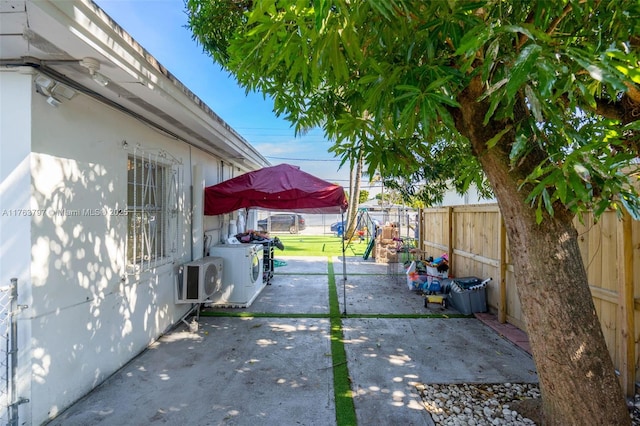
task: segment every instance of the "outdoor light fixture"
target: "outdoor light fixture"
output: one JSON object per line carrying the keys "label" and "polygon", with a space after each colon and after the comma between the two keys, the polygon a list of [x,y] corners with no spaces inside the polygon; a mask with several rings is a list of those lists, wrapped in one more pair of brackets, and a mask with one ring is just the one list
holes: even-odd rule
{"label": "outdoor light fixture", "polygon": [[34,80],[36,92],[46,97],[46,102],[53,107],[58,107],[61,103],[60,97],[69,100],[75,96],[76,92],[75,90],[45,75],[38,73]]}
{"label": "outdoor light fixture", "polygon": [[110,81],[107,77],[101,74],[102,73],[95,72],[92,76],[93,80],[97,83],[102,86],[106,86]]}
{"label": "outdoor light fixture", "polygon": [[80,65],[88,69],[91,76],[93,80],[97,83],[102,86],[106,86],[110,81],[107,77],[98,72],[100,68],[100,63],[97,59],[89,57],[85,57],[80,61]]}
{"label": "outdoor light fixture", "polygon": [[55,83],[55,81],[46,76],[41,74],[37,74],[34,82],[36,87],[36,91],[41,94],[47,96],[51,95],[51,90]]}
{"label": "outdoor light fixture", "polygon": [[49,96],[46,101],[48,104],[52,106],[57,108],[61,103],[61,101],[52,96]]}
{"label": "outdoor light fixture", "polygon": [[61,83],[56,82],[56,84],[52,87],[51,92],[52,94],[66,99],[67,100],[69,100],[75,96],[76,92],[75,90]]}

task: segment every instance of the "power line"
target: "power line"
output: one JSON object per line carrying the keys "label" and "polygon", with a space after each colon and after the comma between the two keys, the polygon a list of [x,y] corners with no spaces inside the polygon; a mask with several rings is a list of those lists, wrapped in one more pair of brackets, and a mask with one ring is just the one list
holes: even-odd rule
{"label": "power line", "polygon": [[297,158],[277,157],[269,156],[265,156],[266,158],[273,159],[281,160],[298,161],[303,161],[324,162],[338,162],[342,160],[337,159],[311,159]]}
{"label": "power line", "polygon": [[[238,126],[234,126],[234,129],[245,130],[270,130],[286,132],[292,133],[296,130],[290,127],[287,128],[274,126],[276,127],[256,127]],[[318,131],[322,131],[322,129],[318,128],[313,128],[308,131],[304,132],[298,132],[301,134],[307,134],[312,133],[316,130]]]}

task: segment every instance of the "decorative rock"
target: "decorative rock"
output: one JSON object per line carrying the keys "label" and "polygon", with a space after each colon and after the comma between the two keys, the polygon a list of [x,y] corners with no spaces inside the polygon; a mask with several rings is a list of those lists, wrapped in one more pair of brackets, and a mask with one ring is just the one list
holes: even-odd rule
{"label": "decorative rock", "polygon": [[456,426],[477,426],[494,425],[525,426],[536,425],[529,419],[524,418],[511,408],[510,404],[515,401],[541,394],[535,384],[507,384],[503,385],[497,384],[489,385],[451,384],[449,385],[425,385],[417,387],[427,406],[432,407],[430,413],[435,424],[439,426],[451,425]]}

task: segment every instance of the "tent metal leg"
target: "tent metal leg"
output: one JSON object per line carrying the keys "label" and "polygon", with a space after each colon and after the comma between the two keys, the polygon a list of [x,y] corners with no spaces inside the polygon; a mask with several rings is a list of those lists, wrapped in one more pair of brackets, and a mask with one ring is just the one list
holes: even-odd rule
{"label": "tent metal leg", "polygon": [[[347,314],[346,288],[347,275],[346,272],[346,261],[344,235],[342,237],[342,256],[343,278],[343,314],[346,318]],[[341,217],[344,230],[344,212],[342,212]]]}

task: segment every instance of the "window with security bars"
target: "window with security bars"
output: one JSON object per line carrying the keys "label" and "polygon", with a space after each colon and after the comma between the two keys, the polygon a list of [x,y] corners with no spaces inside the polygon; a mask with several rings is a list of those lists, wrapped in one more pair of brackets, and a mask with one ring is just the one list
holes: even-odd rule
{"label": "window with security bars", "polygon": [[140,272],[171,261],[177,250],[178,190],[178,172],[176,168],[166,163],[158,155],[139,154],[128,157],[127,198],[128,231],[127,242],[127,260],[128,272]]}

